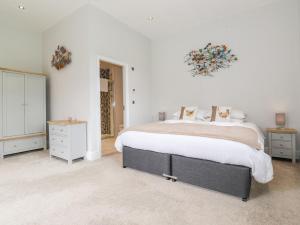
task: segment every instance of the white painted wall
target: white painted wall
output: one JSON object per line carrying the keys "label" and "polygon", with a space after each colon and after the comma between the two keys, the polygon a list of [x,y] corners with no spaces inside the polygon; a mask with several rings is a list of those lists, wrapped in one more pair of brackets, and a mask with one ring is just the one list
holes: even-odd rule
{"label": "white painted wall", "polygon": [[[300,88],[299,69],[300,51],[299,33],[300,21],[297,0],[281,1],[245,14],[204,25],[188,32],[184,31],[179,35],[163,40],[154,41],[152,45],[152,117],[156,119],[158,111],[166,111],[170,117],[182,105],[197,105],[202,108],[210,108],[212,104],[230,106],[243,110],[249,115],[249,121],[256,122],[263,130],[267,127],[274,127],[274,113],[281,111],[288,113],[288,126],[300,129],[299,86]],[[189,67],[184,63],[184,57],[190,50],[203,47],[209,42],[220,44],[226,43],[239,58],[238,62],[234,63],[231,68],[217,72],[214,77],[192,77],[189,71]]]}
{"label": "white painted wall", "polygon": [[[132,30],[125,25],[116,20],[94,7],[90,6],[89,9],[89,38],[90,74],[90,97],[91,103],[90,116],[93,133],[92,140],[99,140],[100,133],[95,132],[100,130],[100,118],[96,112],[98,112],[100,108],[96,103],[100,103],[99,86],[98,77],[97,60],[99,56],[104,56],[110,58],[128,65],[128,68],[135,67],[134,72],[129,68],[127,76],[128,82],[129,106],[129,125],[132,125],[146,122],[151,120],[150,103],[150,96],[151,48],[150,50],[151,44],[148,39]],[[99,142],[91,141],[93,144],[92,149],[98,149]],[[132,88],[136,89],[134,97],[132,95]],[[131,104],[132,100],[135,100],[136,104]]]}
{"label": "white painted wall", "polygon": [[[151,117],[150,108],[150,64],[151,60],[150,49],[151,45],[149,40],[91,5],[88,5],[81,8],[71,15],[63,20],[55,26],[44,32],[43,36],[44,64],[44,72],[49,73],[48,97],[49,113],[48,115],[49,119],[65,119],[71,117],[88,121],[88,151],[87,158],[92,159],[99,157],[100,141],[100,91],[98,66],[97,61],[100,56],[104,56],[125,64],[129,66],[134,66],[136,71],[128,73],[128,82],[129,90],[136,87],[136,105],[129,105],[130,115],[130,124],[135,124],[149,121]],[[57,71],[50,66],[51,56],[58,44],[66,46],[72,53],[72,63],[60,71]],[[128,99],[132,100],[131,94]]]}
{"label": "white painted wall", "polygon": [[[75,118],[83,120],[88,120],[89,116],[88,107],[89,109],[89,93],[88,89],[89,81],[88,71],[87,30],[87,10],[79,10],[56,25],[43,33],[43,66],[44,72],[48,74],[48,95],[48,119],[66,119],[69,117]],[[62,45],[72,52],[72,63],[58,72],[51,64],[52,55],[56,49],[58,45]]]}
{"label": "white painted wall", "polygon": [[10,68],[29,71],[38,72],[42,72],[42,34],[14,27],[8,22],[4,23],[4,21],[0,22],[1,27],[0,36],[0,67]]}

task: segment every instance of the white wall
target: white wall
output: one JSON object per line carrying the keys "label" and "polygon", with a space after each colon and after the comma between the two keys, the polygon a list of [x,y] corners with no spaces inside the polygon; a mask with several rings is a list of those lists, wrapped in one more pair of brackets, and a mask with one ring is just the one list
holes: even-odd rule
{"label": "white wall", "polygon": [[[83,8],[82,10],[79,10],[56,25],[43,33],[43,66],[44,72],[48,74],[48,82],[47,87],[48,95],[48,119],[66,119],[69,117],[75,118],[83,120],[88,120],[89,116],[89,88],[88,62],[87,25],[87,9]],[[53,67],[51,67],[51,62],[52,56],[58,45],[62,45],[72,52],[72,62],[63,69],[58,71]]]}
{"label": "white wall", "polygon": [[[94,7],[90,6],[89,9],[89,38],[90,74],[90,94],[91,98],[90,109],[91,128],[94,132],[92,134],[91,139],[92,149],[98,149],[99,143],[93,140],[99,140],[100,133],[95,131],[100,131],[100,115],[100,107],[96,104],[100,102],[100,98],[99,89],[97,61],[98,57],[104,56],[127,65],[129,69],[127,75],[128,85],[127,92],[129,95],[129,105],[126,107],[129,112],[129,125],[132,125],[146,122],[151,120],[150,103],[151,48],[150,50],[151,44],[148,39],[132,30],[125,25],[116,20]],[[132,88],[136,89],[134,97],[132,94]],[[135,100],[136,104],[131,104],[132,100]],[[131,71],[131,67],[135,67],[134,71]]]}
{"label": "white wall", "polygon": [[7,22],[1,21],[0,42],[0,67],[10,68],[29,71],[36,72],[42,72],[42,34],[20,29],[13,26]]}
{"label": "white wall", "polygon": [[[153,41],[152,50],[152,117],[157,117],[157,111],[165,111],[170,115],[182,105],[197,105],[202,108],[210,108],[212,104],[231,106],[245,111],[249,115],[249,120],[255,122],[263,129],[267,127],[274,127],[274,113],[281,111],[288,112],[289,126],[300,129],[299,87],[300,83],[299,74],[299,52],[300,48],[299,39],[299,14],[296,0],[281,1],[245,14],[204,25],[188,32],[184,31],[179,35],[165,40]],[[227,44],[240,59],[229,68],[215,73],[213,77],[192,77],[188,67],[184,62],[184,57],[190,50],[203,47],[209,42],[216,44]]]}
{"label": "white wall", "polygon": [[[49,108],[49,119],[65,119],[71,116],[75,118],[88,121],[88,150],[87,158],[92,159],[99,157],[100,139],[100,87],[98,65],[98,56],[104,56],[127,65],[135,67],[135,72],[129,71],[128,76],[128,82],[129,90],[136,88],[136,105],[129,105],[130,117],[130,124],[135,124],[149,121],[151,117],[150,108],[150,63],[151,59],[150,52],[150,41],[141,35],[133,31],[123,24],[91,5],[88,5],[81,8],[71,15],[53,27],[43,33],[44,67],[44,71],[49,74],[48,102]],[[50,66],[51,56],[58,44],[65,45],[72,53],[72,63],[60,71],[57,71]],[[133,100],[130,94],[129,101]]]}

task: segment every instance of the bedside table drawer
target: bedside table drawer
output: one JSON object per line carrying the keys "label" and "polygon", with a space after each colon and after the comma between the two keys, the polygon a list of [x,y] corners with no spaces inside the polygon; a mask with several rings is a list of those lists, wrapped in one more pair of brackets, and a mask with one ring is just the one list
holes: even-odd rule
{"label": "bedside table drawer", "polygon": [[278,140],[287,141],[291,141],[292,139],[292,135],[290,134],[286,134],[272,133],[272,140]]}
{"label": "bedside table drawer", "polygon": [[49,128],[49,132],[51,135],[62,136],[68,136],[69,134],[69,127],[67,126],[59,126],[51,125]]}
{"label": "bedside table drawer", "polygon": [[280,148],[288,149],[292,149],[292,145],[291,141],[287,141],[273,140],[272,143],[272,148],[277,148],[282,149]]}
{"label": "bedside table drawer", "polygon": [[51,147],[50,150],[50,154],[56,156],[60,158],[67,159],[68,159],[68,155],[70,154],[68,149],[61,147],[54,146],[56,147]]}
{"label": "bedside table drawer", "polygon": [[69,138],[67,137],[63,137],[52,135],[52,137],[51,135],[49,139],[50,145],[51,146],[60,146],[67,147],[68,149],[69,145]]}
{"label": "bedside table drawer", "polygon": [[275,157],[288,158],[292,158],[292,151],[290,150],[282,149],[272,148],[272,156]]}

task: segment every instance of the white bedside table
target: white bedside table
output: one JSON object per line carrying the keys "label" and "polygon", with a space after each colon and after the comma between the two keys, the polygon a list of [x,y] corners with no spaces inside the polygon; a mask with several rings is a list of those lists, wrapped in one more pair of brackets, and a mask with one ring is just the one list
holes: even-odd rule
{"label": "white bedside table", "polygon": [[74,159],[84,158],[87,150],[86,129],[87,129],[85,121],[73,121],[61,120],[59,121],[48,121],[49,127],[49,142],[50,150],[49,148],[50,157],[55,156],[67,160],[70,165]]}
{"label": "white bedside table", "polygon": [[268,128],[267,130],[268,134],[269,146],[269,152],[270,156],[274,157],[292,159],[292,163],[296,163],[296,159],[299,158],[296,151],[297,151],[296,146],[296,137],[297,131],[296,129],[288,128]]}

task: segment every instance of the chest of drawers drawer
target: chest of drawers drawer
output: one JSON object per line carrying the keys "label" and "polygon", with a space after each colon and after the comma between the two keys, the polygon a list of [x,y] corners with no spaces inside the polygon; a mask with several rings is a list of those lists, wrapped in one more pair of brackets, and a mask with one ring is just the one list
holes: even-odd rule
{"label": "chest of drawers drawer", "polygon": [[31,150],[44,148],[44,137],[36,137],[34,138],[23,139],[17,140],[5,141],[3,144],[3,151],[4,155],[7,155],[21,152]]}
{"label": "chest of drawers drawer", "polygon": [[63,147],[59,146],[51,146],[50,149],[50,154],[60,158],[66,159],[67,160],[68,158],[70,153],[68,148]]}
{"label": "chest of drawers drawer", "polygon": [[287,158],[291,158],[292,156],[292,150],[290,149],[286,149],[272,148],[272,156],[274,157]]}
{"label": "chest of drawers drawer", "polygon": [[68,137],[64,137],[57,135],[51,135],[49,138],[50,146],[60,146],[69,147],[69,139]]}
{"label": "chest of drawers drawer", "polygon": [[276,133],[272,133],[272,140],[276,140],[287,141],[292,141],[292,135],[290,134],[284,134]]}
{"label": "chest of drawers drawer", "polygon": [[67,137],[70,135],[70,130],[68,126],[63,126],[51,125],[49,128],[49,133],[52,137],[52,135],[58,136],[62,136]]}
{"label": "chest of drawers drawer", "polygon": [[272,148],[278,148],[291,149],[292,147],[292,142],[290,141],[272,140]]}

